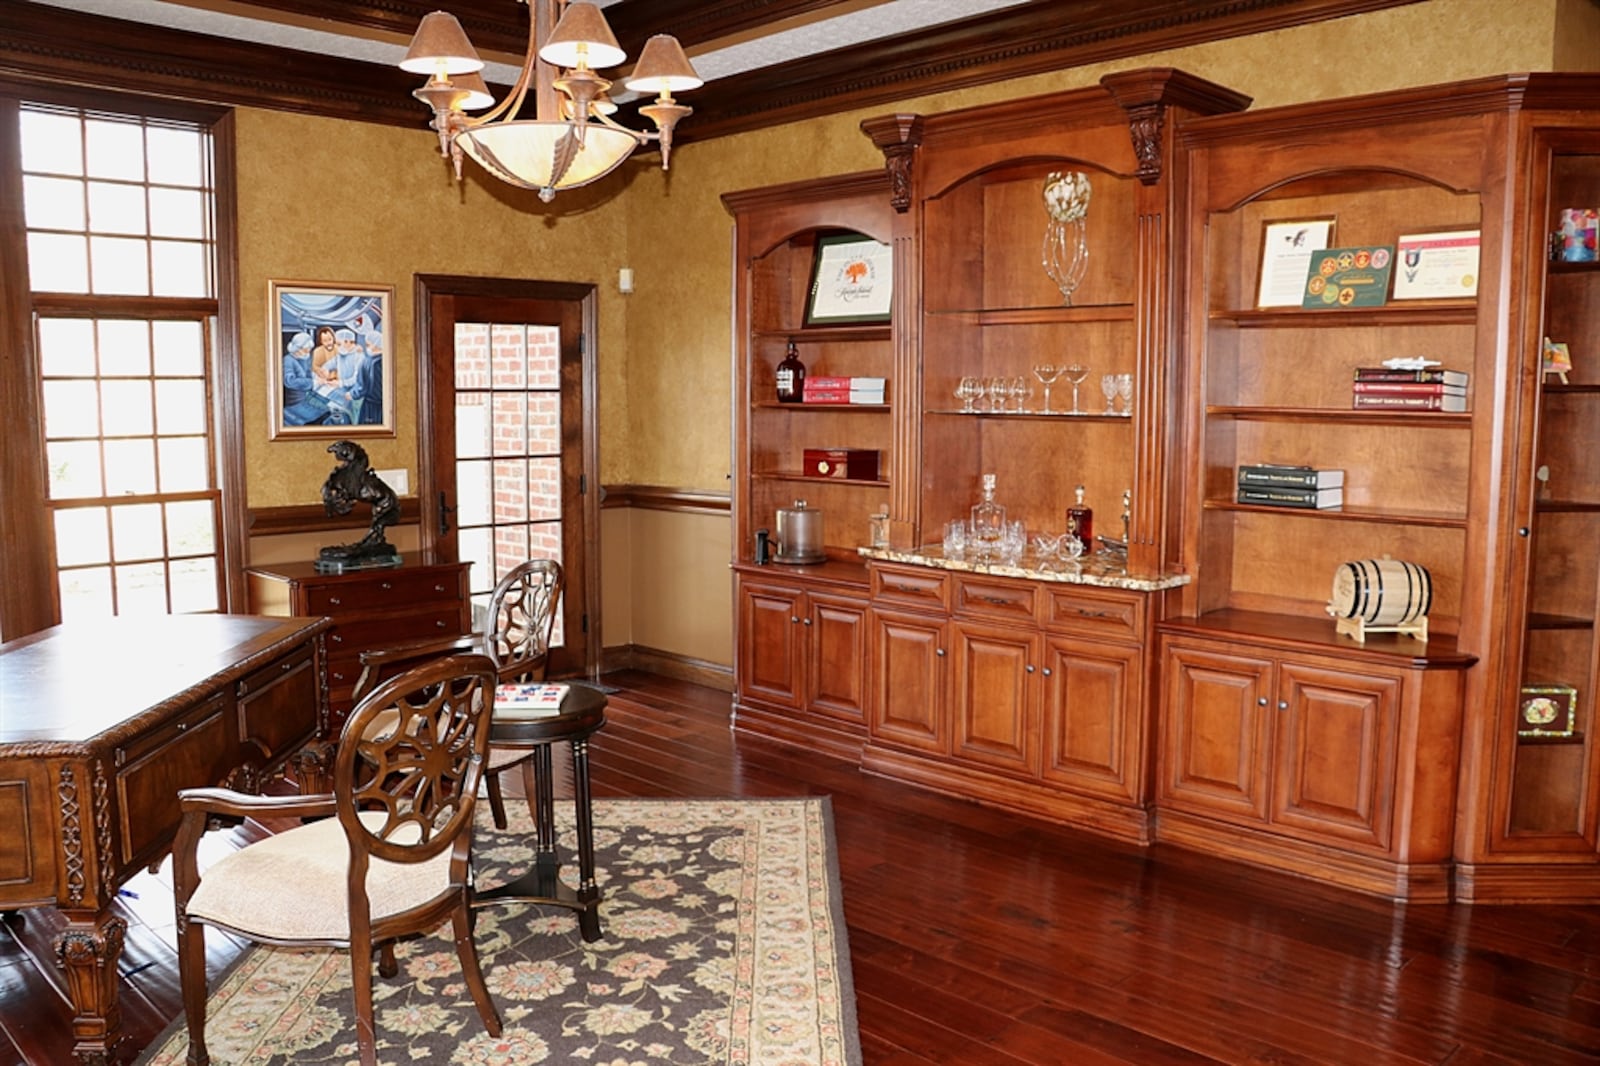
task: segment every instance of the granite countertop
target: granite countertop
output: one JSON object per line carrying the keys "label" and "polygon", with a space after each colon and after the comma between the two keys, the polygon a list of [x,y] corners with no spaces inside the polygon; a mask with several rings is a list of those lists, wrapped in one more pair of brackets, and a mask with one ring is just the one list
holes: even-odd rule
{"label": "granite countertop", "polygon": [[1054,559],[1042,560],[1031,547],[1013,565],[993,557],[985,559],[973,553],[947,558],[940,545],[926,545],[915,549],[876,548],[864,547],[858,549],[860,555],[869,559],[949,570],[1063,583],[1146,591],[1159,591],[1189,584],[1190,576],[1186,574],[1156,575],[1128,574],[1122,557],[1100,554],[1069,562]]}

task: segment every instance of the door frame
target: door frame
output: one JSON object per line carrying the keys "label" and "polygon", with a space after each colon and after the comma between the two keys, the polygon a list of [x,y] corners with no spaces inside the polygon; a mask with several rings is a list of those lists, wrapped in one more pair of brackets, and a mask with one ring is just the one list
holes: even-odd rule
{"label": "door frame", "polygon": [[415,321],[414,328],[417,387],[417,486],[420,515],[419,546],[425,553],[435,550],[440,522],[437,479],[428,442],[434,438],[435,385],[431,374],[431,298],[438,296],[547,300],[580,304],[582,342],[581,347],[582,470],[583,488],[579,497],[584,580],[582,612],[587,619],[584,672],[590,679],[598,679],[603,642],[601,617],[599,529],[600,514],[597,286],[593,284],[455,275],[416,274],[414,288]]}

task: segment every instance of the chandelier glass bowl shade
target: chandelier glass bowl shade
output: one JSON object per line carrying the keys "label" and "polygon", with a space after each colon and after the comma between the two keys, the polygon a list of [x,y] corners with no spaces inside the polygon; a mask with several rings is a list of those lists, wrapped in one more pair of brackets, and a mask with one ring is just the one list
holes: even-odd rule
{"label": "chandelier glass bowl shade", "polygon": [[[591,3],[560,0],[525,0],[530,8],[529,48],[516,84],[500,104],[477,118],[466,113],[494,104],[478,72],[484,66],[455,16],[438,10],[423,17],[400,68],[429,76],[428,82],[412,94],[432,108],[442,153],[452,160],[459,180],[465,155],[505,182],[537,191],[546,203],[559,191],[588,184],[613,171],[642,144],[659,141],[663,169],[668,169],[673,131],[678,121],[693,112],[672,96],[703,85],[676,38],[666,35],[651,36],[625,83],[627,90],[656,98],[639,109],[657,128],[637,132],[610,119],[617,108],[607,95],[612,85],[595,71],[622,64],[626,59],[599,8]],[[534,97],[534,118],[518,117],[530,91]]]}

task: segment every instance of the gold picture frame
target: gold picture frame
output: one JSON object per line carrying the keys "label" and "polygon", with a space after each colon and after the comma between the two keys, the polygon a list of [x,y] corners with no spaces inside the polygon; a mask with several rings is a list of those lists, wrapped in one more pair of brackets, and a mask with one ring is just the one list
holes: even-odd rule
{"label": "gold picture frame", "polygon": [[392,344],[393,286],[270,280],[268,284],[268,379],[271,439],[392,437],[396,434],[393,360],[387,356]]}

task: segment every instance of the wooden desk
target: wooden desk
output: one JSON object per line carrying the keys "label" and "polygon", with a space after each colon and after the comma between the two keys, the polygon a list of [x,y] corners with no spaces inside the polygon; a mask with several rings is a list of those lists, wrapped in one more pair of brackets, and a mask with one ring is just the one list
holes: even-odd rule
{"label": "wooden desk", "polygon": [[320,643],[327,619],[193,615],[115,619],[55,627],[0,646],[0,827],[0,909],[57,906],[68,922],[55,947],[72,997],[74,1050],[84,1063],[107,1064],[119,1035],[118,968],[127,923],[110,912],[121,884],[165,855],[179,822],[178,789],[223,783],[254,792],[265,775],[328,725]]}

